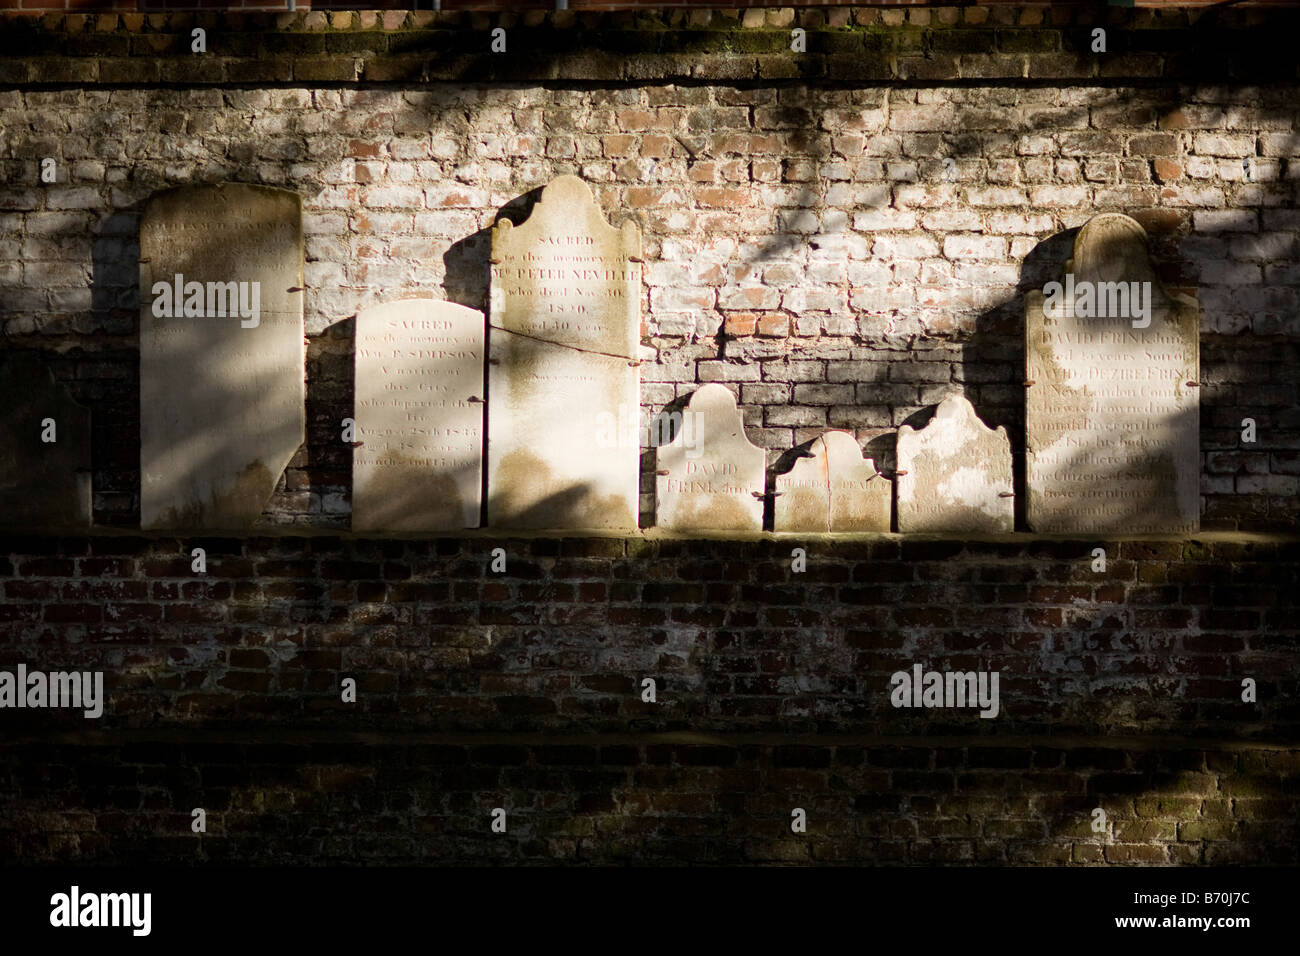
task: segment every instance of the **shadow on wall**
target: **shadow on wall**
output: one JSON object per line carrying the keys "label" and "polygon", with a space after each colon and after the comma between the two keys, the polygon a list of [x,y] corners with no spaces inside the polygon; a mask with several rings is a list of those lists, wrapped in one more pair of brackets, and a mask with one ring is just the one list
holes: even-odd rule
{"label": "shadow on wall", "polygon": [[[93,419],[96,521],[107,524],[138,524],[139,451],[137,294],[134,279],[141,200],[103,216],[93,225],[91,328],[108,330],[108,347],[91,352],[78,347],[50,359],[59,379],[69,384],[78,400],[95,408]],[[1068,233],[1048,239],[1025,260],[1016,297],[977,318],[975,333],[961,345],[965,378],[959,385],[989,426],[1005,425],[1014,443],[1019,510],[1023,504],[1023,393],[1008,402],[1006,392],[1021,392],[1019,360],[1006,355],[998,337],[1022,340],[1023,292],[1042,285],[1035,256],[1055,262],[1068,257]],[[808,178],[799,183],[791,205],[776,211],[777,229],[746,251],[748,265],[836,239],[834,234],[801,224],[821,220],[826,210],[826,191],[836,184],[823,177],[823,165],[837,157],[821,117],[832,93],[797,80],[777,87],[775,95],[803,152],[786,158],[808,161]],[[338,422],[351,400],[327,382],[340,358],[344,320],[334,319],[325,335],[312,335],[308,352],[309,437],[290,469],[303,466],[311,484],[326,480],[318,495],[346,496],[346,449],[338,449]],[[281,170],[312,155],[299,112],[290,110],[285,129],[275,134],[281,165],[271,172],[248,141],[234,137],[216,166],[203,168],[192,181],[242,181],[295,188],[309,201],[326,186],[314,181],[288,180]],[[444,255],[446,299],[485,310],[490,233],[485,229],[452,244]],[[937,134],[919,144],[920,182],[942,174],[941,158],[982,158],[989,133],[961,128],[966,109],[960,109],[954,133]],[[1122,209],[1149,226],[1157,259],[1167,260],[1187,227],[1187,211],[1161,207],[1153,185],[1134,193],[1146,209]],[[694,136],[687,166],[720,158],[721,145],[708,141],[708,111],[701,108],[685,111]],[[1222,266],[1209,244],[1187,243],[1186,271],[1175,267],[1165,279],[1171,287],[1185,286],[1207,267]],[[1284,178],[1251,191],[1255,209],[1295,207],[1300,179]],[[38,348],[48,355],[49,321],[16,322],[5,332],[14,348]],[[18,279],[10,278],[0,285],[0,302],[24,302],[22,311],[48,317],[53,307],[43,298],[39,306]],[[1048,129],[1052,123],[1088,117],[1088,104],[1046,111],[1016,133]],[[436,122],[446,112],[446,97],[408,103],[404,122]],[[860,211],[890,204],[890,181],[856,184]],[[893,470],[893,432],[867,440],[865,451],[887,475]],[[1155,115],[1166,115],[1202,95],[1197,87],[1159,93],[1162,105]],[[538,194],[540,186],[501,207],[499,215],[521,222]],[[149,174],[150,165],[137,159],[140,176],[130,181],[140,191],[177,184]],[[100,128],[126,128],[128,116],[108,108],[96,121]],[[150,107],[164,110],[175,105],[175,90],[150,93]],[[79,227],[69,226],[49,234],[53,242],[78,242]],[[642,491],[649,494],[654,484],[650,456],[643,454]],[[1107,108],[1123,108],[1132,97],[1120,91],[1107,93]],[[36,142],[16,138],[11,150],[37,156]],[[547,179],[561,172],[580,172],[569,162],[552,163]],[[1261,128],[1292,117],[1263,111]],[[649,222],[644,211],[628,210],[646,234]],[[208,372],[198,367],[193,374],[201,395]],[[288,488],[282,476],[276,494],[306,493],[306,489]],[[720,329],[715,337],[721,357],[730,338]],[[1005,377],[999,381],[977,381],[996,367]],[[647,173],[654,182],[667,182],[663,166]],[[308,262],[318,262],[326,253],[315,253],[308,234]],[[94,364],[83,379],[75,363]],[[908,420],[917,424],[929,416],[928,408]],[[1267,409],[1259,414],[1261,429],[1270,425]],[[346,508],[339,504],[338,521],[346,523]],[[71,330],[82,316],[68,315]],[[789,455],[782,455],[777,466],[789,464]]]}

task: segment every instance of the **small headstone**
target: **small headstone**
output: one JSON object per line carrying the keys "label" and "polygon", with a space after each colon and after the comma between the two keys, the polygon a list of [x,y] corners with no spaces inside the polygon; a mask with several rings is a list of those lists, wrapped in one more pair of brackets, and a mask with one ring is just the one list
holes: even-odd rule
{"label": "small headstone", "polygon": [[145,206],[140,228],[141,526],[147,529],[246,529],[254,523],[265,507],[285,466],[305,440],[302,199],[293,191],[243,184],[184,186],[154,195]]}
{"label": "small headstone", "polygon": [[748,441],[745,435],[742,416],[732,393],[722,384],[710,383],[695,391],[683,413],[681,427],[671,443],[658,447],[656,486],[656,526],[675,531],[762,531],[765,452]]}
{"label": "small headstone", "polygon": [[1136,221],[1118,213],[1094,217],[1079,231],[1064,279],[1026,297],[1026,520],[1032,530],[1042,532],[1185,533],[1199,528],[1199,309],[1192,298],[1169,295],[1157,278],[1147,255],[1145,232]]}
{"label": "small headstone", "polygon": [[356,445],[353,449],[353,500],[352,529],[356,531],[442,531],[478,527],[480,514],[483,407],[484,317],[479,311],[446,301],[411,299],[378,305],[357,314],[355,338],[355,399]]}
{"label": "small headstone", "polygon": [[775,486],[778,493],[774,505],[774,532],[886,532],[890,531],[891,486],[888,480],[877,472],[872,458],[864,459],[854,435],[841,431],[830,431],[817,438],[809,447],[810,457],[800,459],[788,473],[777,476]]}
{"label": "small headstone", "polygon": [[939,405],[932,420],[919,430],[903,424],[897,435],[897,519],[899,532],[960,532],[989,533],[1012,532],[1014,523],[1012,456],[1009,439],[1003,426],[993,430],[980,421],[971,403],[961,395],[951,395]]}
{"label": "small headstone", "polygon": [[29,352],[0,353],[0,382],[4,383],[6,399],[0,408],[0,528],[38,531],[86,530],[91,525],[91,411],[73,400],[65,388],[56,382],[39,356]]}
{"label": "small headstone", "polygon": [[527,221],[518,227],[503,219],[493,230],[492,243],[488,433],[488,521],[494,527],[577,530],[633,530],[638,526],[640,457],[638,348],[640,339],[641,243],[635,224],[629,221],[618,230],[607,224],[586,183],[567,174],[549,183]]}

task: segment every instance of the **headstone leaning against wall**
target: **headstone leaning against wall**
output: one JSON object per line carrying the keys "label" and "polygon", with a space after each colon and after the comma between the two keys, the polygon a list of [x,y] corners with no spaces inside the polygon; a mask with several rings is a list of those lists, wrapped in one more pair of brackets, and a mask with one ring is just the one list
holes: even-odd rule
{"label": "headstone leaning against wall", "polygon": [[723,384],[709,383],[694,392],[683,414],[680,431],[669,444],[658,447],[656,485],[656,526],[672,531],[762,531],[765,452],[745,437],[743,419],[734,396]]}
{"label": "headstone leaning against wall", "polygon": [[993,430],[980,421],[971,403],[962,395],[953,395],[942,401],[930,422],[918,430],[903,424],[897,435],[897,520],[899,532],[966,533],[1011,533],[1014,523],[1012,457],[1009,439],[1003,426]]}
{"label": "headstone leaning against wall", "polygon": [[303,245],[300,195],[291,191],[252,184],[185,186],[156,194],[146,204],[140,227],[140,278],[141,526],[147,529],[241,530],[251,527],[266,505],[284,468],[305,439],[303,296]]}
{"label": "headstone leaning against wall", "polygon": [[891,487],[889,480],[877,472],[872,459],[863,457],[862,451],[853,435],[843,431],[829,431],[815,440],[809,448],[809,457],[800,459],[788,473],[776,477],[773,531],[828,532],[886,532],[890,531]]}
{"label": "headstone leaning against wall", "polygon": [[0,379],[5,391],[5,400],[0,409],[0,435],[5,436],[0,449],[0,528],[36,531],[85,530],[91,525],[92,506],[91,483],[91,410],[75,402],[64,386],[56,382],[38,354],[27,352],[0,352]]}
{"label": "headstone leaning against wall", "polygon": [[[502,219],[492,233],[487,431],[488,437],[488,523],[494,527],[571,530],[634,530],[638,524],[640,395],[637,356],[640,337],[641,242],[634,222],[617,229],[607,224],[586,183],[567,174],[546,185],[528,220],[518,227]],[[631,428],[615,427],[618,422],[634,422]]]}
{"label": "headstone leaning against wall", "polygon": [[1041,532],[1185,533],[1199,528],[1199,310],[1194,299],[1167,294],[1148,260],[1145,231],[1136,221],[1119,213],[1096,216],[1080,229],[1062,280],[1028,296],[1026,312],[1026,519],[1031,530]]}
{"label": "headstone leaning against wall", "polygon": [[354,412],[357,445],[353,447],[353,531],[450,531],[479,526],[483,421],[484,318],[481,312],[453,303],[428,299],[409,299],[377,305],[357,314],[355,339]]}

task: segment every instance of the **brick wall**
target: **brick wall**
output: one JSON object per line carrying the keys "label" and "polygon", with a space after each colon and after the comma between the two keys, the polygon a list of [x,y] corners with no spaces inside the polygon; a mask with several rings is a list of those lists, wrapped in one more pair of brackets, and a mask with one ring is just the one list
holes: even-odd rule
{"label": "brick wall", "polygon": [[[7,710],[0,759],[0,857],[21,860],[469,861],[473,860],[1112,863],[1296,862],[1296,484],[1299,477],[1296,70],[1289,13],[993,8],[469,17],[435,13],[49,17],[0,23],[0,326],[6,348],[37,349],[94,413],[95,535],[0,540],[0,664],[105,670],[111,702],[104,719]],[[1125,211],[1145,224],[1165,283],[1201,296],[1203,536],[1145,541],[862,539],[671,541],[652,533],[621,539],[360,540],[348,536],[350,460],[338,424],[351,411],[351,319],[361,307],[411,294],[486,308],[488,229],[502,215],[521,222],[544,183],[566,171],[588,180],[613,223],[631,216],[644,233],[642,409],[648,416],[712,380],[735,389],[752,439],[779,469],[825,427],[849,429],[888,472],[894,429],[958,390],[1023,450],[1023,296],[1060,272],[1075,228],[1100,211]],[[308,440],[285,474],[256,538],[185,540],[128,533],[138,522],[137,224],[142,201],[160,187],[231,180],[283,185],[303,193],[307,241]],[[889,675],[913,664],[1000,671],[1001,715],[891,708]],[[478,815],[507,806],[526,838],[487,846]],[[508,27],[510,57],[478,51],[494,24]],[[1113,56],[1085,52],[1094,25],[1105,24]],[[792,806],[810,809],[809,839],[791,839]],[[209,835],[188,833],[190,807],[213,811]],[[187,52],[193,25],[209,30],[206,59]],[[809,54],[787,53],[795,24],[809,28]],[[1085,826],[1097,805],[1114,821],[1104,836]],[[208,550],[208,574],[190,573],[190,548]],[[809,548],[808,573],[789,570],[793,546]],[[60,181],[42,186],[37,167],[55,157]],[[1240,421],[1256,419],[1259,443],[1241,445]],[[358,679],[358,703],[339,701],[344,676]],[[642,678],[656,678],[660,703],[640,701]],[[507,549],[507,573],[486,569],[494,547]],[[1257,703],[1239,701],[1243,676],[1259,682]],[[1109,552],[1105,574],[1090,569],[1096,546]]]}
{"label": "brick wall", "polygon": [[[104,671],[109,704],[98,721],[68,712],[6,711],[0,774],[8,810],[0,824],[0,855],[35,861],[543,861],[1165,863],[1296,862],[1298,682],[1295,664],[1298,551],[1294,542],[1224,540],[1107,542],[1107,572],[1091,572],[1093,542],[962,542],[905,538],[811,543],[807,573],[789,570],[790,540],[745,542],[482,538],[426,542],[293,537],[235,540],[106,537],[5,540],[0,665]],[[985,720],[975,711],[893,708],[890,675],[918,663],[932,669],[999,671],[999,717]],[[512,814],[511,841],[491,843],[484,820],[499,805]],[[809,810],[809,840],[789,834],[791,807]],[[210,811],[209,833],[198,840],[188,830],[193,806]],[[190,572],[190,547],[208,549],[207,575]],[[493,547],[508,551],[506,573],[487,571]],[[1113,820],[1105,835],[1088,829],[1096,806]],[[1257,680],[1258,702],[1241,703],[1241,679]],[[343,678],[357,680],[357,703],[341,702]],[[642,702],[644,678],[656,680],[656,703]]]}
{"label": "brick wall", "polygon": [[[538,29],[564,39],[565,58],[544,67],[522,57],[516,82],[354,85],[397,57],[416,57],[427,75],[453,69],[445,54],[397,53],[399,41],[438,50],[478,35],[473,26],[392,32],[336,28],[321,14],[298,15],[288,33],[255,34],[245,16],[228,31],[211,15],[211,59],[181,51],[192,16],[154,17],[130,33],[123,17],[67,18],[68,33],[5,30],[12,49],[51,51],[10,61],[11,88],[0,93],[0,158],[8,185],[0,199],[0,318],[7,346],[45,350],[81,399],[96,406],[95,512],[99,523],[132,526],[138,522],[136,310],[139,207],[154,190],[181,182],[239,180],[290,186],[305,195],[309,442],[287,471],[267,520],[292,526],[347,527],[350,459],[338,423],[351,412],[350,319],[361,307],[404,295],[428,295],[486,307],[488,229],[500,216],[523,219],[540,186],[564,171],[583,176],[615,223],[630,215],[643,230],[646,255],[642,401],[647,417],[707,381],[724,381],[738,393],[750,436],[783,471],[793,448],[829,427],[853,431],[882,469],[892,467],[893,431],[957,390],[1023,446],[1023,295],[1059,274],[1076,227],[1100,211],[1125,211],[1145,224],[1166,283],[1198,292],[1204,308],[1202,354],[1203,527],[1270,531],[1296,527],[1300,458],[1296,334],[1300,330],[1295,83],[1243,87],[1182,80],[1190,61],[1149,49],[1078,65],[1074,29],[943,27],[813,32],[814,59],[831,69],[841,59],[915,76],[920,66],[991,79],[966,82],[705,82],[700,65],[737,60],[735,54],[623,57],[667,75],[662,82],[541,83],[527,71],[585,78],[600,70],[581,53],[583,30]],[[697,28],[712,43],[778,50],[788,31],[734,28]],[[1119,47],[1172,47],[1170,23],[1111,34]],[[1044,64],[1075,64],[1077,79],[1027,87],[1012,78]],[[792,56],[770,53],[740,59],[748,70],[771,73]],[[643,525],[653,523],[652,454],[643,464]],[[60,182],[40,184],[39,160],[57,160]],[[1260,441],[1241,445],[1242,418],[1256,419]],[[1152,86],[1151,69],[1173,73],[1170,83]],[[231,82],[256,64],[252,88]],[[647,33],[618,29],[624,48]],[[520,23],[519,43],[542,44]],[[257,76],[286,81],[258,90]]]}

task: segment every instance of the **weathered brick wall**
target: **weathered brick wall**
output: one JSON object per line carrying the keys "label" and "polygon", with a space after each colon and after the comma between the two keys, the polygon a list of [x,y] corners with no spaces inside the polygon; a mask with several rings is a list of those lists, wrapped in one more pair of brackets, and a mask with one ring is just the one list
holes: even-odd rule
{"label": "weathered brick wall", "polygon": [[[1180,20],[1111,21],[1112,59],[1076,51],[1095,13],[1080,10],[1067,28],[999,27],[956,10],[921,11],[930,25],[873,25],[812,32],[808,59],[832,78],[812,83],[789,79],[788,29],[738,29],[734,18],[691,29],[679,10],[680,34],[709,50],[740,46],[758,53],[667,54],[669,30],[626,29],[637,21],[595,20],[589,41],[631,50],[611,76],[583,45],[584,31],[503,18],[525,53],[503,65],[486,53],[456,61],[445,49],[485,38],[489,23],[451,14],[396,14],[391,23],[444,29],[366,30],[352,14],[289,16],[287,33],[258,34],[251,17],[138,16],[134,33],[119,16],[59,19],[64,33],[9,27],[11,89],[0,93],[0,158],[8,185],[0,199],[0,313],[7,347],[46,349],[82,399],[96,406],[96,520],[130,527],[138,522],[136,309],[139,208],[154,190],[182,182],[238,180],[292,187],[304,195],[306,215],[309,442],[287,471],[268,519],[279,524],[347,527],[350,459],[338,422],[351,412],[351,317],[363,306],[414,293],[486,308],[488,230],[500,216],[524,219],[539,187],[561,172],[582,175],[614,222],[633,217],[646,246],[642,410],[648,417],[709,380],[737,391],[751,438],[784,470],[791,449],[830,427],[853,431],[882,469],[892,467],[893,429],[959,390],[1022,448],[1024,293],[1059,275],[1075,228],[1099,211],[1126,211],[1147,226],[1166,283],[1198,293],[1203,304],[1202,421],[1204,528],[1267,530],[1296,528],[1300,456],[1296,183],[1300,172],[1294,80],[1253,87],[1200,81],[1181,44],[1201,43],[1238,73],[1231,30],[1216,45]],[[530,81],[414,84],[393,63],[419,62],[411,78],[498,70]],[[190,55],[182,42],[195,22],[211,29],[210,56]],[[643,525],[653,523],[652,454],[643,464]],[[1073,78],[1041,86],[1018,82],[1054,63]],[[42,186],[37,165],[47,155],[59,161],[60,182]],[[1260,441],[1241,445],[1242,418],[1256,419]],[[344,81],[373,75],[399,78],[359,89]],[[835,72],[851,65],[867,72],[858,84]],[[904,80],[947,73],[976,81]],[[629,62],[653,79],[628,80]],[[769,10],[771,24],[795,21]]]}
{"label": "weathered brick wall", "polygon": [[[886,538],[811,542],[808,572],[790,572],[791,542],[473,538],[429,542],[290,537],[237,540],[107,537],[3,540],[0,665],[104,671],[109,702],[98,721],[67,712],[7,711],[0,760],[0,857],[33,861],[459,862],[1296,863],[1297,775],[1297,545],[1264,539],[1108,542],[1107,572],[1091,572],[1093,542],[971,542]],[[1000,714],[988,720],[971,710],[893,708],[889,675],[916,662],[934,670],[998,670]],[[492,839],[485,823],[494,806],[508,809],[511,839]],[[809,811],[807,839],[788,832],[792,807]],[[190,547],[208,548],[208,574],[190,572]],[[208,834],[188,832],[194,806],[210,812]],[[507,548],[506,573],[488,571],[492,547]],[[1241,679],[1257,680],[1258,702],[1241,702]],[[1102,835],[1088,829],[1097,806],[1112,820]],[[343,678],[357,680],[357,703],[341,702]],[[656,680],[657,703],[641,701],[644,678]]]}
{"label": "weathered brick wall", "polygon": [[[1295,650],[1298,547],[1290,540],[962,541],[922,538],[723,540],[497,538],[385,541],[324,536],[229,539],[100,536],[93,539],[5,539],[2,664],[14,664],[36,651],[51,669],[104,670],[114,706],[93,727],[228,726],[270,719],[337,728],[586,732],[652,731],[908,734],[1186,734],[1257,739],[1300,729]],[[889,703],[890,675],[918,661],[938,670],[999,670],[1002,704],[996,720],[961,711],[894,708]],[[90,726],[79,714],[11,711],[4,718],[14,728]],[[340,702],[340,681],[355,676],[361,696],[355,705]],[[1257,704],[1239,700],[1244,676],[1260,683]],[[657,680],[660,702],[642,703],[640,680]],[[808,571],[790,569],[795,545],[808,550]],[[193,547],[207,550],[206,574],[191,571]],[[1108,551],[1107,571],[1093,572],[1093,547]],[[495,548],[506,550],[506,572],[489,570]]]}
{"label": "weathered brick wall", "polygon": [[[336,737],[284,734],[274,743],[146,733],[126,742],[17,742],[0,749],[0,778],[29,796],[0,817],[0,859],[55,862],[393,864],[873,864],[878,865],[1295,864],[1297,753],[1284,747],[1011,740],[988,747],[966,742],[792,739],[780,744],[736,735],[686,740],[652,736],[546,739]],[[486,823],[497,806],[507,811],[508,834],[492,834]],[[790,833],[792,807],[808,811],[807,834]],[[1107,833],[1091,832],[1091,811],[1101,805],[1108,815]],[[208,833],[190,832],[193,807],[207,810]]]}
{"label": "weathered brick wall", "polygon": [[[95,515],[102,530],[83,538],[0,538],[0,668],[104,669],[111,704],[98,722],[59,712],[5,711],[0,766],[0,859],[61,860],[1172,863],[1297,862],[1296,482],[1300,477],[1297,73],[1288,14],[1001,8],[473,17],[434,13],[51,17],[0,26],[0,322],[6,348],[38,349],[94,413]],[[825,427],[849,429],[888,472],[894,429],[957,390],[1022,450],[1023,296],[1060,272],[1076,227],[1098,212],[1125,211],[1145,224],[1164,281],[1201,297],[1203,535],[1181,540],[842,538],[716,540],[507,538],[489,532],[441,541],[349,538],[350,455],[338,432],[352,405],[351,319],[361,307],[412,294],[486,307],[488,230],[500,216],[523,220],[544,183],[568,171],[589,181],[612,222],[633,217],[645,236],[643,410],[650,415],[712,380],[737,390],[750,436],[779,468]],[[303,193],[307,233],[308,441],[289,468],[255,539],[179,539],[121,532],[138,524],[137,226],[143,200],[167,185],[233,180],[282,185]],[[910,667],[1000,671],[1000,715],[890,707],[889,676]],[[489,841],[485,812],[508,807],[513,838]],[[196,23],[210,31],[207,59],[189,54],[185,39]],[[510,56],[483,52],[495,24],[508,27]],[[1086,52],[1093,25],[1107,26],[1112,56]],[[188,832],[193,806],[212,812],[208,835]],[[807,839],[789,833],[794,806],[810,810]],[[791,26],[808,28],[808,54],[788,53]],[[59,183],[40,184],[38,163],[55,157]],[[1113,820],[1105,835],[1087,829],[1097,805]],[[1257,420],[1259,443],[1241,445],[1241,418]],[[191,548],[208,550],[207,574],[190,572]],[[808,548],[808,572],[790,571],[792,547]],[[360,685],[356,705],[339,700],[346,676]],[[1240,701],[1242,678],[1258,681],[1258,702]],[[658,703],[640,701],[644,677],[658,681]],[[508,553],[505,574],[487,568],[494,547]],[[1096,546],[1108,550],[1107,571],[1090,570]]]}

